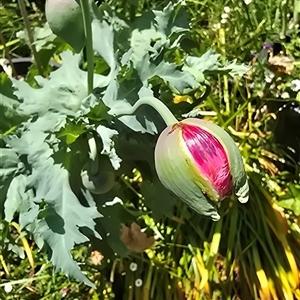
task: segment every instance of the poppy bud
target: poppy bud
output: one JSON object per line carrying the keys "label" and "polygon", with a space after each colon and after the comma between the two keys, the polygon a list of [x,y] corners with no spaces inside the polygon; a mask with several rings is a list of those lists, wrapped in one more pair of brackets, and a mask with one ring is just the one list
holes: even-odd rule
{"label": "poppy bud", "polygon": [[50,28],[53,32],[55,34],[62,39],[72,46],[77,53],[81,51],[85,45],[85,39],[83,19],[82,15],[82,11],[78,1],[74,0],[47,0],[45,6],[45,12],[46,18]]}
{"label": "poppy bud", "polygon": [[245,204],[248,200],[249,187],[241,155],[239,150],[235,143],[228,133],[215,124],[207,121],[195,118],[189,118],[167,127],[160,135],[157,142],[155,150],[155,165],[158,176],[163,185],[181,199],[189,206],[201,215],[208,216],[216,222],[220,217],[216,209],[220,202],[227,197],[235,194],[240,202]]}

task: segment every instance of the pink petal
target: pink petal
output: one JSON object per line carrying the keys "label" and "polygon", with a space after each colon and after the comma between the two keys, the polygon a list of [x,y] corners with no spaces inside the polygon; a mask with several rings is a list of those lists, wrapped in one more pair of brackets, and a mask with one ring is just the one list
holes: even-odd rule
{"label": "pink petal", "polygon": [[180,123],[183,139],[199,170],[200,176],[203,176],[209,180],[212,186],[219,194],[221,199],[230,194],[233,187],[228,158],[225,150],[217,138],[210,133],[198,126]]}

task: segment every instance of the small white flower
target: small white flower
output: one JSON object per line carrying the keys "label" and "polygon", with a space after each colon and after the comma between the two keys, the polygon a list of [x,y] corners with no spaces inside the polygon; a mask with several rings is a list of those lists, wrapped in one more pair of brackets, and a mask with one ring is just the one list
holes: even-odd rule
{"label": "small white flower", "polygon": [[244,0],[244,2],[247,6],[248,5],[253,1],[251,0]]}
{"label": "small white flower", "polygon": [[288,27],[289,30],[297,29],[296,30],[299,28],[299,24],[294,25],[293,21],[292,23],[291,21]]}
{"label": "small white flower", "polygon": [[223,24],[225,24],[227,21],[227,19],[221,19],[220,23],[221,22]]}
{"label": "small white flower", "polygon": [[132,272],[135,272],[137,270],[138,266],[136,263],[132,262],[132,264],[131,262],[129,267]]}
{"label": "small white flower", "polygon": [[299,79],[295,79],[291,81],[291,90],[295,92],[296,92],[300,91],[300,81]]}
{"label": "small white flower", "polygon": [[13,287],[11,283],[9,282],[4,285],[4,290],[6,293],[10,293],[12,291]]}
{"label": "small white flower", "polygon": [[291,97],[290,96],[288,92],[284,92],[281,94],[281,98],[283,99],[287,99]]}
{"label": "small white flower", "polygon": [[221,28],[221,24],[219,23],[215,24],[212,26],[212,28],[215,32],[216,31],[220,29]]}
{"label": "small white flower", "polygon": [[141,287],[143,283],[144,282],[140,279],[136,279],[135,282],[135,286],[137,287]]}
{"label": "small white flower", "polygon": [[265,80],[267,83],[271,83],[273,79],[275,76],[275,74],[271,72],[265,72],[264,76],[265,74]]}
{"label": "small white flower", "polygon": [[224,12],[227,13],[229,13],[231,9],[229,8],[231,7],[225,6],[224,8]]}
{"label": "small white flower", "polygon": [[226,13],[222,13],[221,18],[223,19],[227,19],[229,15]]}

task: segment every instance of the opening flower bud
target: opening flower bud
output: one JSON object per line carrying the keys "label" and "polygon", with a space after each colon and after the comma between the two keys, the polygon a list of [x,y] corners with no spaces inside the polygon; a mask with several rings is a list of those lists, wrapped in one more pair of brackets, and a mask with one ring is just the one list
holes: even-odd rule
{"label": "opening flower bud", "polygon": [[158,176],[163,185],[170,190],[181,199],[189,206],[202,215],[208,216],[215,221],[220,218],[216,208],[220,202],[227,197],[235,194],[240,202],[244,203],[248,201],[249,188],[245,171],[241,155],[238,148],[233,140],[227,132],[215,124],[204,120],[193,118],[189,118],[168,127],[159,135],[155,150],[155,165]]}

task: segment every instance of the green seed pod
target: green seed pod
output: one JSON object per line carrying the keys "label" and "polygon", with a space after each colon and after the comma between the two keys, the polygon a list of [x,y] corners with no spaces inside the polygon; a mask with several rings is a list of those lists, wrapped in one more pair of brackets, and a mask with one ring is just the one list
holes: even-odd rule
{"label": "green seed pod", "polygon": [[84,27],[81,7],[76,0],[46,0],[45,10],[46,18],[51,30],[59,37],[65,41],[72,46],[77,53],[80,52],[85,45],[85,40]]}

